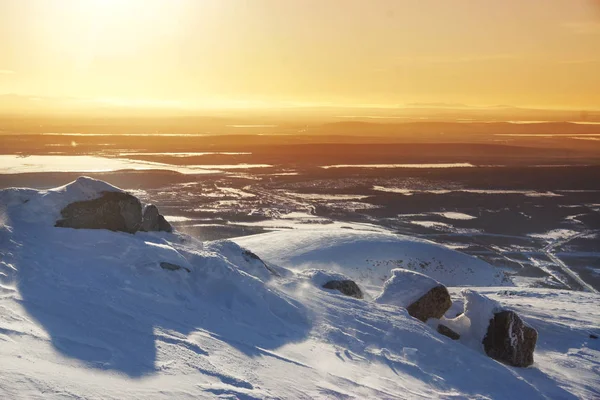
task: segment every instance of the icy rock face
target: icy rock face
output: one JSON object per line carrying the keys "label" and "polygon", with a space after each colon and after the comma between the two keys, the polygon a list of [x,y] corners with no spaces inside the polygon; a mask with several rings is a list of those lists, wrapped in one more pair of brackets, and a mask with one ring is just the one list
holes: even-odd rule
{"label": "icy rock face", "polygon": [[355,282],[351,280],[333,280],[326,283],[321,287],[326,289],[337,290],[343,294],[352,297],[359,299],[363,299],[363,293]]}
{"label": "icy rock face", "polygon": [[91,200],[77,201],[69,204],[61,210],[62,219],[56,221],[55,227],[62,227],[80,229],[104,229],[134,233],[139,229],[142,218],[142,209],[141,202],[135,197],[127,193],[108,191],[102,193],[101,197]]}
{"label": "icy rock face", "polygon": [[395,269],[391,271],[393,276],[385,282],[382,293],[374,300],[378,303],[395,305],[406,308],[410,315],[424,322],[431,318],[441,318],[452,304],[450,296],[445,286],[433,279],[425,275],[408,270],[400,269]]}
{"label": "icy rock face", "polygon": [[533,355],[537,340],[538,335],[536,330],[525,325],[525,324],[515,311],[509,311],[505,310],[494,314],[494,316],[491,320],[486,335],[483,340],[484,349],[487,355],[497,360],[516,367],[526,367],[533,364]]}
{"label": "icy rock face", "polygon": [[153,231],[159,231],[172,232],[172,227],[168,221],[159,213],[158,208],[154,205],[150,204],[145,207],[142,219],[140,230],[148,232]]}

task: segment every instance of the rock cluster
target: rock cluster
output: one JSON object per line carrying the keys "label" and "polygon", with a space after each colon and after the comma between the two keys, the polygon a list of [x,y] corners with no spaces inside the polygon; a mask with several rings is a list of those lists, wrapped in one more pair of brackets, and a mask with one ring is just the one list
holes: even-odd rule
{"label": "rock cluster", "polygon": [[140,200],[128,193],[116,191],[104,191],[101,197],[95,199],[75,202],[69,204],[61,210],[62,218],[56,221],[55,226],[60,227],[80,229],[103,229],[133,233],[140,231],[162,231],[171,232],[172,228],[154,205],[147,205],[142,216],[142,205]]}
{"label": "rock cluster", "polygon": [[133,233],[140,229],[142,218],[142,209],[141,202],[135,197],[129,194],[122,192],[114,192],[108,191],[103,193],[101,197],[91,200],[73,202],[61,210],[62,219],[56,221],[55,227],[62,227],[80,229],[105,229]]}
{"label": "rock cluster", "polygon": [[490,357],[511,366],[526,367],[532,365],[538,332],[524,323],[516,312],[504,309],[501,305],[481,294],[471,290],[462,290],[466,301],[464,313],[448,320],[443,316],[450,308],[452,304],[451,298],[445,286],[429,277],[409,270],[393,269],[391,278],[386,281],[382,293],[374,300],[379,303],[396,305],[406,308],[409,314],[423,322],[430,321],[439,333],[453,340],[460,340],[464,334],[467,344],[474,338],[482,344],[486,354]]}

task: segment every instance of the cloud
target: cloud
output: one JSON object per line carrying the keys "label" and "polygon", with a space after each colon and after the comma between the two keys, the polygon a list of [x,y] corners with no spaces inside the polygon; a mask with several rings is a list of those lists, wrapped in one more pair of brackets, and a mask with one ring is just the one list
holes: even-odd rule
{"label": "cloud", "polygon": [[12,70],[6,69],[0,69],[0,75],[6,75],[15,74],[16,72]]}

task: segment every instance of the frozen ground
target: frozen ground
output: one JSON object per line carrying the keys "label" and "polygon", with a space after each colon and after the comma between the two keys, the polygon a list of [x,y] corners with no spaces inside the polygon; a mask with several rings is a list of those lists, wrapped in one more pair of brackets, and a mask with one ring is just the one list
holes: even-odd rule
{"label": "frozen ground", "polygon": [[[589,335],[598,333],[600,296],[590,292],[518,287],[482,287],[496,284],[492,267],[482,261],[426,241],[390,234],[368,225],[353,224],[351,228],[288,230],[235,240],[264,256],[268,267],[245,254],[237,244],[227,241],[203,242],[181,233],[125,233],[54,228],[52,222],[66,203],[92,197],[100,190],[116,190],[96,181],[82,180],[70,186],[48,191],[0,190],[0,398],[100,399],[111,398],[297,398],[368,398],[591,399],[600,397],[600,344]],[[511,368],[487,358],[482,351],[448,339],[408,315],[404,309],[351,298],[315,286],[316,280],[296,271],[308,263],[321,267],[336,266],[338,273],[351,274],[361,265],[360,250],[370,255],[426,261],[435,258],[455,272],[441,272],[449,282],[460,273],[479,286],[472,288],[515,310],[540,333],[534,366],[525,369]],[[378,291],[378,278],[353,276],[359,284],[373,293]],[[163,260],[189,268],[191,272],[162,270],[158,264]],[[461,306],[460,295],[451,287],[457,308]]]}

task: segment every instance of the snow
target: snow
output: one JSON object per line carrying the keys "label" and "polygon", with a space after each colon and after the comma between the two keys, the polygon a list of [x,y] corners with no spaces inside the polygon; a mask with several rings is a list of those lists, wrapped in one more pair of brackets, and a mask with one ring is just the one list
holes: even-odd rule
{"label": "snow", "polygon": [[[317,287],[322,280],[356,272],[355,267],[343,268],[345,262],[366,268],[363,252],[384,258],[405,256],[438,257],[445,265],[482,270],[467,275],[483,284],[494,282],[483,262],[426,241],[379,232],[332,230],[276,232],[245,239],[265,263],[244,252],[242,240],[205,242],[177,233],[156,232],[131,234],[101,230],[78,230],[54,227],[52,217],[63,204],[96,196],[104,190],[119,190],[98,181],[83,179],[56,190],[7,189],[0,191],[0,363],[0,399],[177,399],[218,398],[260,399],[371,398],[404,399],[459,398],[498,399],[598,398],[600,394],[600,345],[588,336],[600,326],[599,294],[527,288],[477,287],[467,296],[469,315],[485,315],[486,306],[471,307],[480,303],[474,293],[481,293],[517,311],[539,334],[535,365],[527,369],[511,368],[490,359],[480,351],[448,339],[408,315],[406,309],[341,295]],[[315,264],[340,267],[341,272],[328,268],[287,270],[287,263],[274,265],[278,254],[291,265]],[[190,268],[170,272],[159,267],[162,260]]]}
{"label": "snow", "polygon": [[382,292],[373,300],[377,303],[395,305],[400,307],[407,308],[432,289],[440,284],[440,283],[425,275],[412,271],[401,269],[393,269],[391,272],[392,276],[384,283]]}
{"label": "snow", "polygon": [[435,194],[442,195],[457,192],[482,195],[522,195],[528,197],[561,197],[561,194],[552,192],[551,191],[541,192],[529,190],[511,190],[469,189],[465,188],[459,189],[420,189],[402,188],[379,186],[373,186],[373,190],[382,192],[397,193],[409,196],[416,194]]}
{"label": "snow", "polygon": [[325,169],[338,168],[373,168],[377,169],[384,168],[407,168],[428,169],[432,168],[436,169],[443,168],[464,168],[475,167],[475,165],[468,163],[418,163],[413,164],[341,164],[321,166],[321,168]]}
{"label": "snow", "polygon": [[453,226],[449,224],[441,222],[435,221],[431,221],[411,220],[413,221],[408,221],[412,224],[417,225],[428,228],[438,229],[445,230],[443,229],[452,230]]}
{"label": "snow", "polygon": [[323,270],[314,269],[310,269],[299,272],[298,276],[305,278],[311,282],[317,287],[321,287],[325,284],[330,281],[338,281],[349,280],[349,277],[339,273]]}
{"label": "snow", "polygon": [[567,229],[555,229],[544,233],[536,234],[530,234],[529,236],[550,241],[564,239],[578,234],[579,232]]}
{"label": "snow", "polygon": [[28,156],[12,155],[0,155],[0,173],[7,174],[53,172],[100,172],[124,170],[168,170],[186,174],[212,174],[230,170],[241,170],[257,168],[269,168],[273,165],[265,164],[249,164],[245,163],[235,164],[200,165],[180,165],[124,158],[78,155],[62,155],[32,155]]}
{"label": "snow", "polygon": [[461,336],[459,340],[467,345],[479,350],[483,351],[482,341],[486,334],[489,325],[489,321],[494,317],[494,314],[502,310],[502,308],[499,303],[475,291],[468,289],[464,289],[460,292],[464,300],[464,306],[463,313],[458,317],[451,319],[443,319],[442,323],[457,333]]}
{"label": "snow", "polygon": [[232,239],[237,243],[251,250],[265,260],[283,267],[299,270],[308,269],[325,269],[341,273],[364,285],[374,296],[378,294],[383,284],[391,275],[393,268],[403,268],[423,273],[447,286],[488,286],[511,285],[497,269],[477,258],[458,252],[426,240],[380,231],[372,231],[367,227],[353,226],[353,230],[329,225],[325,225],[319,229],[296,229],[248,236]]}
{"label": "snow", "polygon": [[459,212],[437,212],[433,214],[436,214],[448,219],[459,220],[470,220],[475,219],[477,218],[471,215]]}
{"label": "snow", "polygon": [[60,217],[60,211],[67,205],[73,202],[95,199],[101,196],[103,192],[109,191],[121,191],[121,190],[105,182],[86,177],[81,177],[70,184],[56,188],[43,191],[36,191],[31,189],[19,188],[11,188],[0,191],[0,207],[6,208],[8,214],[14,213],[14,217],[21,220],[32,222],[36,221],[47,224],[53,225],[56,220]]}

